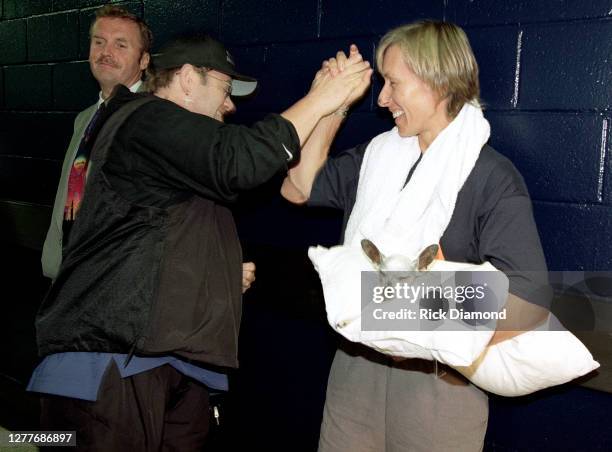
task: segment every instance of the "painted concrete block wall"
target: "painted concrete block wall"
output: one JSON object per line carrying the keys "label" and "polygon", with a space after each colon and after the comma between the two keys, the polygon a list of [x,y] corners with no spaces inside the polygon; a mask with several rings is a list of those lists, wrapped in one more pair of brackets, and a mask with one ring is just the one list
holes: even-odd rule
{"label": "painted concrete block wall", "polygon": [[[474,0],[356,1],[349,4],[340,0],[264,0],[256,3],[243,0],[142,0],[115,2],[145,16],[155,34],[154,48],[179,33],[207,30],[228,44],[234,53],[241,69],[260,78],[260,93],[254,100],[239,103],[238,122],[257,119],[270,111],[281,111],[306,92],[320,60],[355,41],[371,61],[379,38],[390,27],[421,18],[447,18],[465,27],[481,67],[481,92],[492,127],[491,144],[514,161],[527,181],[549,263],[552,269],[607,269],[612,258],[612,229],[606,227],[612,214],[612,159],[610,155],[612,24],[612,2],[608,0],[534,2],[530,1]],[[89,74],[87,63],[89,24],[101,0],[3,0],[0,4],[0,107],[5,120],[0,126],[0,172],[9,175],[13,188],[0,192],[0,198],[9,198],[9,193],[24,193],[17,200],[50,205],[55,192],[46,190],[58,178],[60,160],[70,135],[74,113],[96,101],[96,84]],[[334,149],[355,145],[392,126],[385,113],[375,106],[381,81],[376,80],[367,96],[355,109],[338,138]],[[44,130],[47,122],[55,125],[54,133],[44,144],[53,158],[41,162],[37,132],[27,133],[16,139],[14,132],[28,126]],[[254,228],[259,241],[272,242],[279,230]],[[288,206],[276,205],[271,213],[287,219]],[[301,237],[305,244],[328,239],[323,234]],[[43,122],[34,125],[28,119],[34,112]],[[254,220],[247,215],[243,220],[249,231]],[[36,179],[22,177],[24,170]]]}
{"label": "painted concrete block wall", "polygon": [[[612,270],[612,0],[514,0],[257,0],[135,0],[114,2],[146,17],[156,37],[154,47],[181,32],[208,31],[228,44],[243,72],[256,76],[262,83],[257,98],[239,103],[235,122],[252,122],[270,111],[280,112],[305,93],[321,60],[354,41],[371,62],[380,36],[391,27],[418,19],[428,18],[453,20],[466,29],[480,65],[482,96],[492,128],[491,144],[511,159],[523,174],[534,201],[534,212],[551,269]],[[0,0],[0,211],[47,209],[52,204],[62,161],[76,113],[96,101],[98,88],[87,67],[89,25],[95,11],[105,0]],[[299,209],[278,198],[278,180],[248,198],[239,210],[243,240],[292,247],[316,243],[332,244],[337,237],[340,223],[337,215],[328,211]],[[543,424],[554,426],[560,421],[547,397],[558,397],[565,410],[568,400],[563,393],[539,397],[543,405],[531,405],[531,411],[502,407],[503,417],[491,421],[495,450],[519,449],[517,437],[507,437],[507,423],[526,422],[522,442],[544,450],[552,444],[578,450],[582,439],[571,435],[557,443],[543,432]],[[349,117],[334,145],[335,151],[361,143],[392,126],[388,114],[375,106],[381,80],[375,79],[370,91]],[[575,416],[595,422],[605,411],[602,396],[594,392],[593,410]],[[603,431],[585,435],[606,445]],[[585,402],[582,392],[570,406]]]}
{"label": "painted concrete block wall", "polygon": [[[609,129],[612,69],[610,65],[612,24],[609,19],[611,2],[587,2],[583,11],[576,7],[576,2],[494,2],[477,1],[455,2],[455,19],[467,28],[481,67],[483,84],[482,95],[489,107],[487,115],[492,125],[492,144],[512,159],[525,177],[533,199],[536,217],[550,266],[554,269],[609,269],[610,230],[605,228],[606,219],[612,217],[610,190],[610,149]],[[515,51],[510,53],[510,43],[499,53],[496,48],[504,37],[515,41]],[[507,93],[501,99],[492,91]],[[513,95],[509,98],[507,90],[513,85]],[[495,74],[486,74],[491,66]],[[502,73],[497,72],[506,63]],[[514,77],[509,76],[513,67]]]}
{"label": "painted concrete block wall", "polygon": [[[256,75],[262,83],[259,97],[241,104],[237,120],[256,119],[268,111],[280,111],[305,92],[320,59],[355,41],[370,60],[380,35],[393,25],[427,17],[452,19],[466,28],[481,67],[482,95],[492,127],[492,144],[512,159],[525,177],[534,201],[535,212],[551,268],[605,269],[612,258],[608,221],[612,199],[610,143],[610,67],[612,24],[610,0],[579,1],[557,0],[551,2],[462,0],[397,2],[389,0],[353,2],[349,8],[340,0],[251,2],[236,0],[138,0],[119,3],[148,19],[156,36],[155,47],[176,34],[187,31],[207,30],[231,45],[243,71]],[[0,160],[3,173],[11,175],[11,192],[24,193],[18,200],[49,205],[54,195],[37,181],[57,178],[60,160],[69,137],[73,114],[96,100],[96,84],[89,74],[87,62],[89,24],[101,0],[2,0],[0,28],[0,103],[5,121],[0,126]],[[334,147],[340,149],[360,142],[391,126],[375,103],[381,82],[375,78],[371,91],[350,116]],[[38,133],[26,133],[17,138],[14,131],[21,130],[33,113],[44,121],[33,126],[43,131],[46,122],[55,124],[54,134],[44,145],[55,158],[42,163],[37,156]],[[259,240],[273,241],[279,231],[266,228],[263,238],[255,227]],[[18,169],[26,168],[29,175],[36,175],[34,186]],[[301,237],[307,243],[325,240],[324,236]]]}
{"label": "painted concrete block wall", "polygon": [[[482,96],[492,128],[491,144],[512,159],[525,178],[534,201],[534,209],[549,263],[552,269],[609,269],[612,261],[612,182],[610,84],[612,77],[612,4],[610,0],[534,2],[530,1],[474,0],[354,1],[349,6],[341,0],[263,1],[225,0],[138,0],[115,2],[147,18],[156,36],[154,48],[178,33],[207,30],[230,45],[242,70],[258,77],[262,85],[257,98],[239,104],[238,122],[250,122],[270,111],[281,111],[306,92],[313,74],[323,58],[354,41],[371,61],[379,38],[389,27],[421,18],[447,18],[465,27],[480,64]],[[0,5],[0,199],[50,205],[75,113],[96,100],[97,87],[87,68],[88,28],[100,0],[1,0]],[[296,214],[295,208],[269,199],[262,201],[260,214],[241,217],[246,240],[307,244],[332,241],[337,235],[337,221],[319,212]],[[375,78],[370,92],[353,111],[335,142],[336,151],[359,143],[392,126],[387,114],[375,106],[381,80]],[[317,227],[308,227],[300,237],[284,236],[285,223],[305,220]],[[260,217],[278,216],[275,226],[262,228]]]}
{"label": "painted concrete block wall", "polygon": [[[548,2],[459,0],[444,2],[363,2],[348,9],[345,3],[322,0],[319,5],[319,17],[313,17],[313,6],[300,1],[300,8],[277,5],[268,14],[250,22],[252,6],[247,6],[244,15],[233,16],[231,31],[227,30],[228,21],[224,19],[220,34],[237,48],[238,60],[248,59],[247,68],[263,81],[259,99],[241,106],[242,113],[281,109],[305,90],[314,65],[328,52],[355,41],[368,58],[372,58],[378,37],[392,26],[423,17],[446,18],[457,22],[466,29],[481,68],[481,92],[492,127],[491,144],[514,161],[525,178],[534,202],[535,214],[551,269],[609,270],[612,233],[608,226],[612,213],[610,138],[609,130],[611,113],[612,1],[574,2],[565,0]],[[376,80],[371,91],[348,120],[335,145],[337,149],[356,144],[389,127],[375,103],[380,84]],[[259,219],[244,230],[254,231],[252,239],[272,241],[282,235],[280,228],[267,228],[268,237],[263,239],[256,225]],[[253,39],[249,38],[258,26],[267,29]],[[286,18],[302,15],[298,24]],[[317,241],[312,237],[306,237],[304,242]]]}

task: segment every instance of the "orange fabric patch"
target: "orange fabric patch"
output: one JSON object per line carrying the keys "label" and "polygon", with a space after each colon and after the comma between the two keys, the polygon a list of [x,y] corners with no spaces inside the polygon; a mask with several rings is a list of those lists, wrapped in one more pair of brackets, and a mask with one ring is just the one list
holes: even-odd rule
{"label": "orange fabric patch", "polygon": [[445,259],[441,245],[439,244],[438,252],[437,253],[435,259],[438,260],[445,260]]}

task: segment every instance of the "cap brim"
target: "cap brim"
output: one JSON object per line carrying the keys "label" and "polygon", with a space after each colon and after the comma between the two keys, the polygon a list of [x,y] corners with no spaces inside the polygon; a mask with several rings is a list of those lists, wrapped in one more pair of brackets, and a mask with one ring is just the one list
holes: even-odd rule
{"label": "cap brim", "polygon": [[247,96],[253,93],[256,88],[258,83],[256,79],[239,73],[234,70],[225,70],[216,68],[212,68],[232,77],[232,91],[231,95],[235,97]]}
{"label": "cap brim", "polygon": [[253,93],[257,86],[257,81],[253,80],[254,81],[247,81],[235,79],[232,79],[232,91],[231,95],[238,97],[243,96],[247,96]]}

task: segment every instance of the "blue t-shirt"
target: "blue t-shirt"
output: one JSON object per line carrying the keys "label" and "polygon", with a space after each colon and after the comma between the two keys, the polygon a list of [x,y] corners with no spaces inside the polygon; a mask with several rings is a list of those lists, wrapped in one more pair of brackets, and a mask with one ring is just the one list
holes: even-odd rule
{"label": "blue t-shirt", "polygon": [[49,355],[37,366],[31,377],[27,390],[32,391],[92,401],[97,401],[98,391],[107,368],[113,358],[122,378],[138,374],[168,364],[183,374],[194,379],[212,389],[226,391],[228,387],[227,375],[199,367],[172,356],[158,357],[141,357],[133,356],[126,367],[125,363],[127,355],[123,354],[80,352],[68,352]]}

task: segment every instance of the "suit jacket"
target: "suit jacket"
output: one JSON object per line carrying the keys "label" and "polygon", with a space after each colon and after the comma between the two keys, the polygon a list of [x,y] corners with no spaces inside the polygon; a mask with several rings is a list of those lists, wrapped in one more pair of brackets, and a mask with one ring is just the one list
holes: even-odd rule
{"label": "suit jacket", "polygon": [[57,190],[52,213],[51,221],[43,247],[43,251],[41,261],[44,275],[54,280],[57,276],[62,259],[63,235],[63,227],[64,209],[66,201],[69,176],[77,152],[84,133],[97,108],[97,103],[79,113],[75,119],[73,134],[63,162],[61,175]]}
{"label": "suit jacket", "polygon": [[[63,228],[64,210],[66,201],[68,184],[71,168],[79,148],[80,143],[87,127],[98,107],[97,102],[86,109],[80,112],[75,119],[73,133],[68,149],[65,156],[53,208],[51,221],[43,247],[43,251],[41,259],[43,272],[45,276],[55,280],[57,276],[62,261],[63,245]],[[129,89],[137,92],[142,92],[145,84],[139,81]]]}

